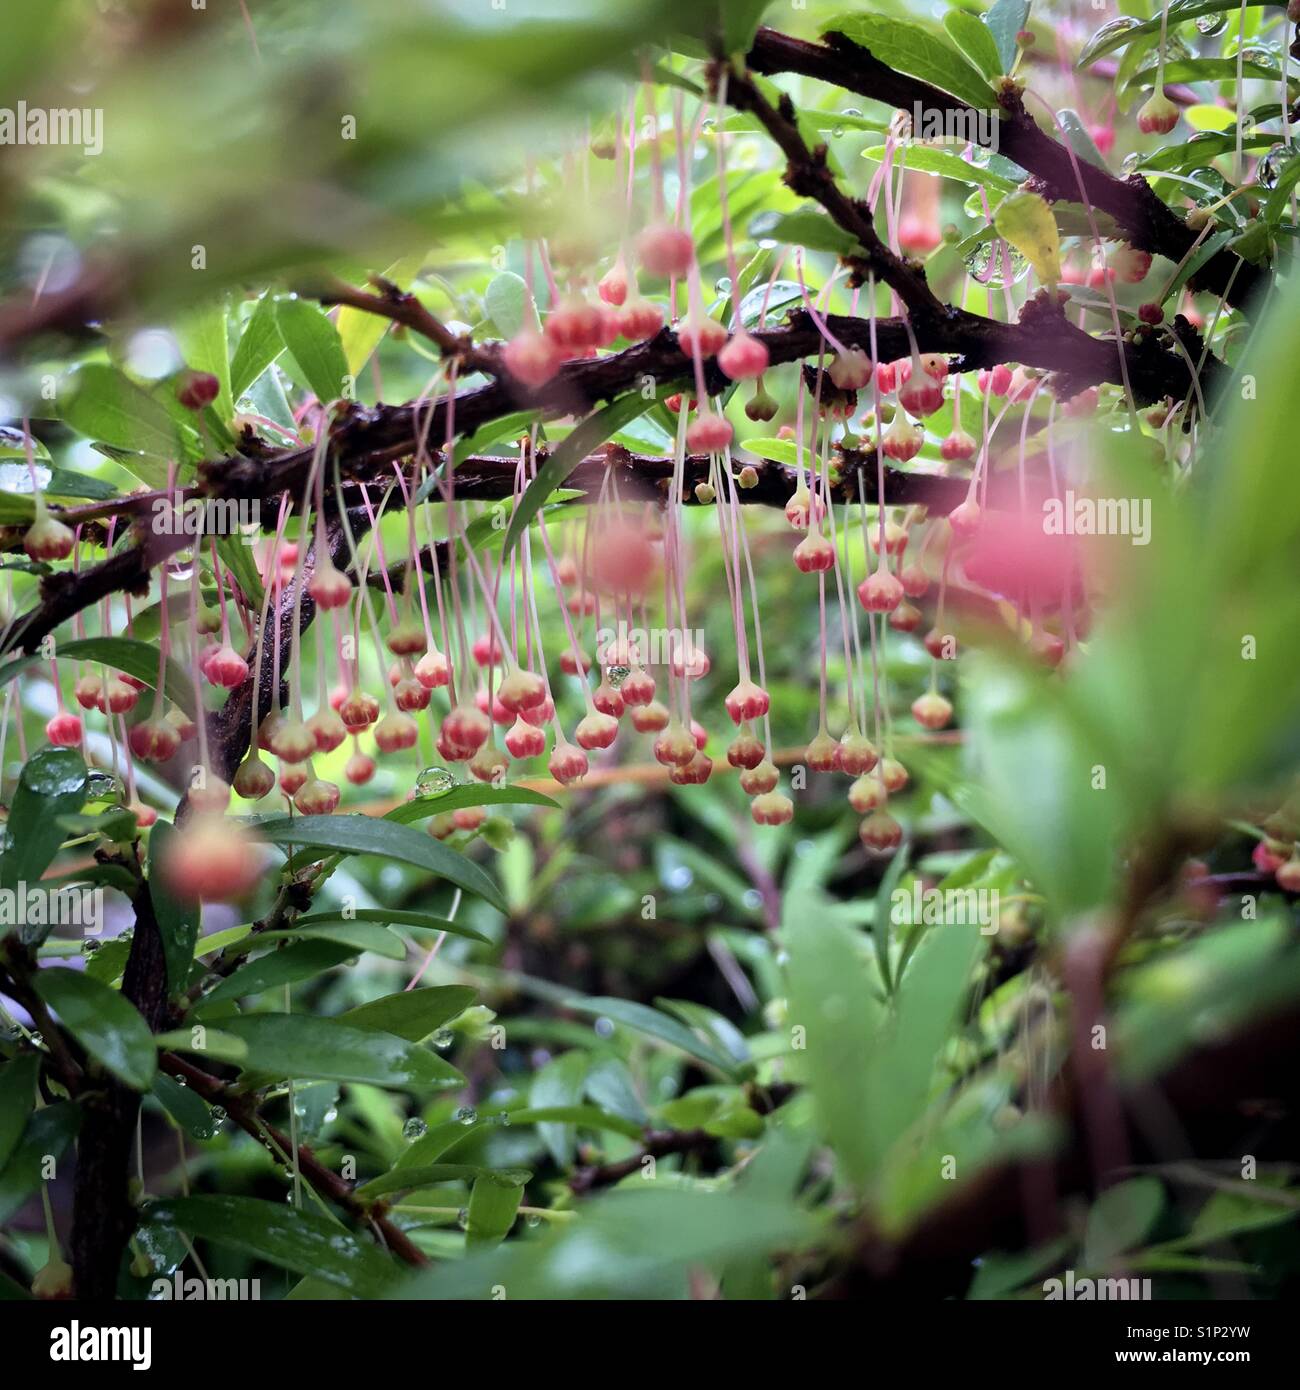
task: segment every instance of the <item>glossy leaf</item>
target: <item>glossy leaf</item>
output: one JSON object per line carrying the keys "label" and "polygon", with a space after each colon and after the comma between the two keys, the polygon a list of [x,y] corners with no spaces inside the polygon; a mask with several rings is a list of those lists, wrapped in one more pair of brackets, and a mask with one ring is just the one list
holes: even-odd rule
{"label": "glossy leaf", "polygon": [[349,814],[328,816],[307,816],[262,822],[257,828],[259,836],[271,844],[283,846],[297,846],[353,854],[372,854],[406,863],[433,873],[480,897],[502,912],[507,910],[498,888],[483,870],[462,855],[434,840],[426,834],[389,820]]}
{"label": "glossy leaf", "polygon": [[305,1275],[322,1279],[364,1299],[380,1296],[397,1280],[397,1265],[374,1244],[311,1211],[297,1209],[285,1203],[231,1195],[205,1195],[152,1201],[144,1211],[144,1221],[163,1230],[174,1229]]}
{"label": "glossy leaf", "polygon": [[153,1037],[145,1021],[133,1004],[117,991],[70,968],[47,968],[36,976],[35,987],[42,1000],[57,1014],[59,1024],[74,1036],[94,1059],[133,1089],[144,1090],[151,1084],[156,1068],[156,1055]]}
{"label": "glossy leaf", "polygon": [[353,1028],[385,1032],[414,1043],[422,1041],[448,1020],[460,1014],[474,1002],[475,990],[465,986],[434,986],[400,991],[350,1009],[339,1018],[339,1022]]}

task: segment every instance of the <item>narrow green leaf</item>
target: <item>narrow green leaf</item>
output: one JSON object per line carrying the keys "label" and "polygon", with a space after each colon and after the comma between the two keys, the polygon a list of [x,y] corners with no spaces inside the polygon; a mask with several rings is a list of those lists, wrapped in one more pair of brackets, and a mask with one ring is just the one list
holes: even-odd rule
{"label": "narrow green leaf", "polygon": [[986,78],[994,78],[1003,74],[1004,69],[998,47],[989,27],[978,17],[965,10],[952,9],[943,18],[944,26],[966,58],[970,60]]}
{"label": "narrow green leaf", "polygon": [[[100,664],[136,677],[153,689],[158,684],[159,654],[157,648],[143,641],[119,636],[76,639],[58,644],[59,658]],[[192,719],[197,718],[192,678],[170,657],[166,669],[166,698],[177,705]],[[35,665],[44,663],[46,659],[38,654],[0,664],[0,687]]]}
{"label": "narrow green leaf", "polygon": [[1025,28],[1030,8],[1029,0],[996,0],[983,19],[993,38],[1001,61],[1003,73],[1011,73],[1017,54],[1016,35]]}
{"label": "narrow green leaf", "polygon": [[194,1138],[203,1141],[212,1139],[217,1131],[217,1126],[213,1119],[208,1105],[189,1087],[181,1084],[165,1072],[160,1072],[155,1076],[151,1089],[154,1096],[179,1127]]}
{"label": "narrow green leaf", "polygon": [[395,907],[379,909],[354,909],[346,916],[340,911],[324,910],[298,918],[294,925],[295,929],[315,929],[323,925],[354,921],[420,930],[445,932],[490,944],[490,937],[456,921],[406,908]]}
{"label": "narrow green leaf", "polygon": [[162,874],[155,872],[156,866],[164,860],[174,836],[178,833],[172,824],[161,819],[153,826],[149,841],[149,879],[150,895],[163,943],[169,992],[174,995],[187,984],[198,936],[200,921],[200,905],[181,903],[171,893]]}
{"label": "narrow green leaf", "polygon": [[164,1230],[172,1229],[225,1246],[304,1275],[321,1278],[361,1298],[379,1297],[394,1284],[398,1267],[380,1249],[315,1212],[296,1209],[283,1203],[239,1196],[207,1195],[152,1201],[143,1211],[144,1222]]}
{"label": "narrow green leaf", "polygon": [[39,971],[34,985],[42,1000],[57,1014],[59,1023],[74,1036],[92,1057],[133,1089],[144,1090],[149,1087],[156,1071],[156,1055],[153,1037],[145,1021],[136,1008],[118,992],[74,969],[53,967]]}
{"label": "narrow green leaf", "polygon": [[523,1186],[505,1185],[487,1178],[478,1178],[473,1184],[467,1210],[466,1243],[469,1249],[490,1248],[499,1244],[508,1234],[515,1221],[524,1192]]}
{"label": "narrow green leaf", "polygon": [[444,793],[417,797],[404,802],[386,814],[383,818],[401,824],[410,824],[438,814],[467,807],[517,804],[541,806],[553,809],[561,809],[559,803],[542,793],[523,787],[508,786],[499,788],[481,784],[463,784]]}
{"label": "narrow green leaf", "polygon": [[219,1029],[247,1044],[246,1068],[282,1077],[314,1078],[356,1082],[397,1089],[454,1088],[465,1084],[464,1076],[437,1055],[398,1037],[306,1015],[269,1013],[221,1020]]}
{"label": "narrow green leaf", "polygon": [[584,419],[545,459],[514,511],[504,540],[503,557],[508,556],[525,530],[553,492],[560,487],[583,459],[621,429],[649,409],[657,397],[647,400],[638,392],[631,392]]}
{"label": "narrow green leaf", "polygon": [[357,951],[350,946],[329,941],[306,940],[284,946],[241,966],[202,998],[205,1005],[225,999],[234,999],[257,994],[276,987],[295,983],[312,978],[355,957]]}
{"label": "narrow green leaf", "polygon": [[[52,862],[65,836],[58,817],[80,810],[85,800],[89,774],[79,752],[75,749],[46,747],[37,750],[22,768],[6,827],[12,839],[10,847],[0,858],[0,884],[15,892],[20,882],[35,886]],[[33,924],[18,930],[30,944],[41,942],[51,929],[52,922],[43,927]]]}
{"label": "narrow green leaf", "polygon": [[130,452],[125,464],[150,487],[165,486],[169,462],[179,460],[185,453],[181,429],[166,407],[114,367],[101,363],[88,363],[77,369],[61,394],[61,416],[71,428],[90,439]]}
{"label": "narrow green leaf", "polygon": [[487,1181],[502,1187],[512,1187],[518,1190],[533,1176],[528,1170],[491,1169],[476,1165],[460,1164],[431,1164],[423,1166],[398,1167],[357,1187],[357,1195],[369,1201],[399,1191],[408,1191],[449,1182]]}
{"label": "narrow green leaf", "polygon": [[223,300],[215,300],[185,315],[177,326],[176,335],[187,365],[193,370],[213,374],[220,384],[219,393],[213,405],[221,422],[229,422],[234,414],[226,320],[226,306]]}
{"label": "narrow green leaf", "polygon": [[353,952],[368,951],[391,960],[402,960],[406,954],[406,944],[384,925],[354,920],[343,919],[332,922],[325,922],[304,928],[297,923],[290,927],[268,931],[261,934],[262,941],[279,941],[297,938],[332,943],[350,948]]}
{"label": "narrow green leaf", "polygon": [[38,1062],[35,1056],[25,1055],[16,1058],[0,1068],[0,1172],[2,1172],[19,1143],[35,1105],[35,1090]]}
{"label": "narrow green leaf", "polygon": [[658,1010],[630,1001],[609,997],[591,997],[568,1000],[567,1007],[594,1016],[605,1016],[681,1050],[730,1077],[737,1074],[737,1064],[722,1051],[698,1038],[689,1028]]}
{"label": "narrow green leaf", "polygon": [[424,1040],[442,1024],[461,1013],[472,1004],[476,993],[474,989],[464,986],[438,986],[401,991],[353,1008],[340,1016],[339,1022],[353,1028],[388,1033],[414,1043]]}
{"label": "narrow green leaf", "polygon": [[[590,1063],[588,1053],[575,1049],[556,1058],[536,1072],[529,1090],[530,1109],[545,1110],[551,1109],[566,1110],[577,1105],[584,1093],[586,1076]],[[568,1168],[574,1162],[575,1128],[572,1123],[543,1121],[539,1123],[539,1136],[560,1168]]]}
{"label": "narrow green leaf", "polygon": [[268,291],[258,302],[243,331],[233,357],[230,370],[232,395],[236,401],[240,400],[251,386],[285,349],[279,326],[275,297]]}
{"label": "narrow green leaf", "polygon": [[904,73],[930,83],[979,109],[992,106],[992,94],[988,83],[977,69],[950,45],[937,25],[874,14],[859,14],[841,16],[822,26],[828,31],[838,32],[865,48],[883,62]]}
{"label": "narrow green leaf", "polygon": [[286,297],[276,301],[277,322],[281,336],[302,378],[321,404],[327,405],[345,396],[346,381],[349,376],[348,364],[338,332],[333,323],[317,305],[297,297]]}
{"label": "narrow green leaf", "polygon": [[77,1133],[81,1120],[81,1108],[72,1102],[58,1102],[34,1111],[29,1118],[21,1138],[0,1174],[0,1223],[6,1222],[41,1185],[49,1158],[60,1159]]}
{"label": "narrow green leaf", "polygon": [[269,843],[282,846],[297,846],[354,854],[373,854],[400,861],[431,872],[482,898],[503,913],[508,910],[498,888],[483,870],[462,855],[433,839],[426,834],[386,819],[351,814],[327,816],[307,816],[263,822],[257,826],[258,835]]}

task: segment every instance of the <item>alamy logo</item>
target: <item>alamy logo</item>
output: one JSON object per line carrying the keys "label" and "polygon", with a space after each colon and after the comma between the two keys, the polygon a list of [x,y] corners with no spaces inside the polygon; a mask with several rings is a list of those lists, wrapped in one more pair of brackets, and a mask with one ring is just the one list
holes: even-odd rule
{"label": "alamy logo", "polygon": [[153,1281],[150,1288],[151,1298],[161,1301],[237,1301],[260,1300],[260,1279],[207,1279],[196,1277],[185,1277],[178,1268],[171,1278],[158,1278]]}
{"label": "alamy logo", "polygon": [[235,498],[190,498],[175,506],[167,497],[159,497],[153,501],[153,532],[159,535],[205,535],[228,536],[246,532],[246,543],[252,544],[261,521],[261,508],[259,499]]}
{"label": "alamy logo", "polygon": [[998,146],[1000,119],[995,111],[969,108],[947,108],[927,107],[918,101],[913,104],[911,116],[912,135],[918,140],[980,146],[995,151]]}
{"label": "alamy logo", "polygon": [[0,145],[38,146],[57,145],[81,146],[87,156],[97,156],[103,152],[103,110],[98,108],[29,108],[25,101],[20,101],[16,108],[0,108]]}
{"label": "alamy logo", "polygon": [[617,628],[602,627],[596,634],[597,659],[602,665],[617,657],[616,665],[625,660],[642,665],[666,665],[680,661],[686,666],[690,674],[702,674],[707,668],[704,664],[704,634],[702,629],[656,628],[631,628],[620,622]]}
{"label": "alamy logo", "polygon": [[69,1326],[57,1326],[51,1330],[50,1359],[54,1361],[131,1361],[133,1370],[148,1370],[152,1363],[151,1344],[153,1330],[149,1327],[105,1327],[83,1326],[74,1319]]}
{"label": "alamy logo", "polygon": [[1151,1279],[1091,1278],[1076,1279],[1072,1269],[1066,1269],[1064,1280],[1055,1278],[1046,1280],[1043,1285],[1045,1301],[1134,1301],[1151,1300]]}
{"label": "alamy logo", "polygon": [[891,894],[891,922],[895,925],[942,925],[977,926],[982,935],[992,935],[998,931],[1000,898],[999,890],[973,889],[922,889],[919,880],[914,880],[911,889],[899,888]]}
{"label": "alamy logo", "polygon": [[14,887],[0,889],[0,936],[9,928],[30,926],[39,927],[71,926],[90,936],[102,933],[104,917],[103,888],[83,888],[71,886],[55,889],[29,884],[20,879]]}
{"label": "alamy logo", "polygon": [[1050,498],[1043,502],[1044,532],[1049,535],[1104,536],[1108,535],[1129,536],[1134,545],[1143,546],[1149,544],[1151,532],[1150,498],[1098,498],[1076,495],[1073,490],[1067,488],[1063,498]]}

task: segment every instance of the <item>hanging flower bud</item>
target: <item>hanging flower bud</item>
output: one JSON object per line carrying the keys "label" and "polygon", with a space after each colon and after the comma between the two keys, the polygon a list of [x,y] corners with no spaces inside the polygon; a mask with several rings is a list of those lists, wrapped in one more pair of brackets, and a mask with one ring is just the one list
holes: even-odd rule
{"label": "hanging flower bud", "polygon": [[521,718],[517,718],[505,736],[505,745],[512,757],[521,760],[538,757],[545,751],[546,739],[543,731],[527,723]]}
{"label": "hanging flower bud", "polygon": [[751,803],[751,817],[756,824],[770,826],[788,823],[793,817],[793,803],[786,795],[773,791],[758,794]]}
{"label": "hanging flower bud", "polygon": [[233,781],[233,789],[243,800],[257,801],[270,793],[275,784],[275,776],[271,769],[254,755],[250,754],[240,765],[236,771]]}
{"label": "hanging flower bud", "polygon": [[61,747],[75,747],[81,744],[83,736],[83,726],[80,717],[70,712],[60,711],[47,722],[45,730],[47,738],[51,744]]}
{"label": "hanging flower bud", "polygon": [[1137,115],[1137,121],[1140,131],[1145,134],[1157,133],[1162,135],[1170,133],[1178,123],[1179,115],[1178,107],[1169,99],[1163,88],[1154,92],[1139,109]]}
{"label": "hanging flower bud", "polygon": [[569,785],[585,776],[588,770],[588,760],[584,751],[565,741],[558,741],[548,761],[548,768],[553,778],[563,785]]}
{"label": "hanging flower bud", "polygon": [[735,381],[761,377],[769,364],[769,353],[766,345],[743,330],[736,333],[718,353],[718,366],[726,376]]}
{"label": "hanging flower bud", "polygon": [[779,774],[775,765],[766,757],[754,767],[741,772],[739,780],[743,791],[749,796],[759,796],[772,792],[779,782]]}
{"label": "hanging flower bud", "polygon": [[694,244],[688,232],[666,223],[657,223],[646,227],[637,238],[637,251],[641,264],[652,276],[681,278],[687,274],[694,260]]}
{"label": "hanging flower bud", "polygon": [[903,598],[903,590],[900,581],[884,567],[874,572],[858,586],[857,593],[862,606],[869,612],[889,613],[898,606]]}
{"label": "hanging flower bud", "polygon": [[913,717],[924,727],[931,730],[938,730],[947,726],[951,721],[953,710],[951,703],[936,692],[932,691],[919,696],[911,706]]}

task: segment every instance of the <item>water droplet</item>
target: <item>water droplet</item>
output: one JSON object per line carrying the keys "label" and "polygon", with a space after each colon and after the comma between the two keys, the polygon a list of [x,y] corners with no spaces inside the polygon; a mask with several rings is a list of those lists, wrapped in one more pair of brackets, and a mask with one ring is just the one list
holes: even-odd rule
{"label": "water droplet", "polygon": [[536,1213],[529,1213],[526,1218],[526,1225],[530,1228],[535,1229],[542,1224],[542,1218]]}
{"label": "water droplet", "polygon": [[338,1116],[337,1108],[332,1107],[325,1112],[323,1119],[323,1123],[328,1124],[334,1122]]}
{"label": "water droplet", "polygon": [[845,134],[845,127],[840,124],[836,124],[830,131],[831,137],[834,139],[839,139]]}
{"label": "water droplet", "polygon": [[100,948],[102,943],[93,939],[86,939],[81,946],[81,952],[84,956],[89,957],[95,954]]}
{"label": "water droplet", "polygon": [[458,1210],[457,1219],[457,1223],[461,1229],[467,1229],[469,1222],[469,1214],[467,1208],[462,1208]]}
{"label": "water droplet", "polygon": [[624,665],[616,665],[608,668],[606,674],[609,684],[615,689],[619,689],[631,673],[631,668]]}
{"label": "water droplet", "polygon": [[491,1117],[493,1123],[499,1126],[509,1126],[511,1122],[511,1117],[509,1112],[503,1111]]}
{"label": "water droplet", "polygon": [[432,1036],[431,1040],[435,1048],[442,1050],[449,1048],[455,1042],[455,1035],[449,1028],[439,1028]]}
{"label": "water droplet", "polygon": [[122,797],[122,785],[119,779],[111,774],[100,770],[91,770],[88,775],[86,791],[86,800],[91,801],[116,801]]}
{"label": "water droplet", "polygon": [[732,283],[729,277],[721,277],[715,283],[715,291],[721,295],[729,294],[732,287]]}
{"label": "water droplet", "polygon": [[859,108],[854,107],[844,108],[843,114],[845,117],[860,118],[863,116],[863,111]]}
{"label": "water droplet", "polygon": [[69,748],[46,748],[36,753],[24,766],[21,777],[22,784],[31,792],[44,797],[75,793],[85,789],[87,778],[86,770],[79,751]]}
{"label": "water droplet", "polygon": [[599,1037],[604,1038],[612,1037],[615,1029],[614,1021],[609,1018],[603,1016],[596,1019],[594,1026],[594,1030]]}
{"label": "water droplet", "polygon": [[176,1077],[175,1079],[178,1085],[182,1087],[187,1087],[188,1083],[184,1077]]}
{"label": "water droplet", "polygon": [[449,770],[441,766],[431,766],[425,768],[418,776],[415,783],[415,791],[419,796],[436,796],[445,794],[456,785],[456,779]]}
{"label": "water droplet", "polygon": [[1195,26],[1202,35],[1211,37],[1220,33],[1227,26],[1227,17],[1223,15],[1202,15],[1195,20]]}
{"label": "water droplet", "polygon": [[7,853],[13,848],[14,842],[14,837],[6,824],[0,830],[0,853]]}
{"label": "water droplet", "polygon": [[423,1119],[416,1117],[410,1117],[403,1126],[403,1136],[408,1140],[416,1140],[424,1136],[427,1132],[428,1126]]}
{"label": "water droplet", "polygon": [[471,1125],[477,1120],[477,1112],[475,1108],[471,1106],[462,1106],[456,1110],[453,1117],[455,1121],[464,1125]]}
{"label": "water droplet", "polygon": [[213,1106],[210,1111],[210,1117],[214,1131],[224,1124],[228,1117],[225,1109],[220,1106]]}

